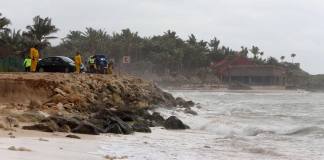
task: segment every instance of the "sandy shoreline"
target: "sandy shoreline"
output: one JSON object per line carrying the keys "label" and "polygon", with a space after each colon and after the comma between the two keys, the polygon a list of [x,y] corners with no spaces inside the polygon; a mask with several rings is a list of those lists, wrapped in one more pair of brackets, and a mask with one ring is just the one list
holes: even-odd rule
{"label": "sandy shoreline", "polygon": [[[64,159],[69,160],[106,160],[105,156],[116,157],[118,158],[112,160],[124,160],[128,159],[137,160],[148,159],[146,160],[182,159],[202,159],[200,158],[212,159],[216,158],[212,147],[212,139],[218,136],[201,133],[198,131],[193,130],[183,131],[170,131],[158,127],[156,128],[152,128],[153,132],[151,134],[139,133],[135,133],[131,135],[126,135],[104,134],[98,136],[78,135],[83,139],[74,139],[66,138],[64,133],[48,133],[29,131],[24,131],[12,132],[17,138],[10,138],[8,134],[10,131],[1,131],[0,140],[0,159],[7,160],[60,160]],[[12,151],[7,148],[12,146],[19,147],[23,147],[31,150],[30,152],[26,151]],[[179,141],[178,137],[183,137],[183,141]],[[201,136],[196,137],[198,132]],[[200,152],[205,154],[199,154]]]}
{"label": "sandy shoreline", "polygon": [[[104,159],[102,155],[98,155],[94,154],[98,149],[99,145],[99,139],[103,138],[102,136],[98,136],[82,135],[79,134],[77,135],[83,139],[75,139],[64,137],[68,134],[64,133],[49,133],[33,131],[18,130],[17,132],[11,131],[0,131],[0,158],[4,160],[44,160],[44,158],[47,160],[57,160],[61,159],[76,160],[95,160]],[[19,148],[21,147],[32,150],[30,151],[14,151],[7,149],[12,146]],[[12,133],[15,138],[10,138],[9,133]]]}

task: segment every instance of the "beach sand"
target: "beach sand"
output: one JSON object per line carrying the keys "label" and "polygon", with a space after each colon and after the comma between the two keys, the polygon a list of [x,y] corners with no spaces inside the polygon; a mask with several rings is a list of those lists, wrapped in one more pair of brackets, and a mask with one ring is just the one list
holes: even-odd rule
{"label": "beach sand", "polygon": [[[66,160],[101,160],[105,158],[101,155],[92,154],[91,152],[95,153],[98,149],[101,136],[77,135],[83,139],[75,139],[64,137],[68,134],[60,133],[49,133],[19,130],[15,132],[11,131],[0,131],[0,159],[3,160],[61,160],[65,159]],[[7,149],[12,146],[18,148],[22,147],[26,149],[30,149],[32,151],[14,151]],[[10,138],[9,132],[12,133],[15,138]]]}

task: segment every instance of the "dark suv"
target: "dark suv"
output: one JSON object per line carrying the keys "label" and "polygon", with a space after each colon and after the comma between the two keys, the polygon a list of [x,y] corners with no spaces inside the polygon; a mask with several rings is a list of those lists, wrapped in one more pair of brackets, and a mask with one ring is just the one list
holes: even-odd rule
{"label": "dark suv", "polygon": [[[97,54],[92,56],[95,60],[96,70],[93,72],[98,73],[105,74],[107,71],[108,60],[106,56],[101,54]],[[87,70],[90,72],[91,72],[91,69]]]}
{"label": "dark suv", "polygon": [[[67,57],[63,56],[56,56],[54,57],[48,57],[41,60],[39,62],[37,66],[37,71],[40,72],[62,72],[66,73],[71,72],[75,72],[75,64],[73,60]],[[81,71],[84,71],[84,67],[85,66],[81,65]]]}

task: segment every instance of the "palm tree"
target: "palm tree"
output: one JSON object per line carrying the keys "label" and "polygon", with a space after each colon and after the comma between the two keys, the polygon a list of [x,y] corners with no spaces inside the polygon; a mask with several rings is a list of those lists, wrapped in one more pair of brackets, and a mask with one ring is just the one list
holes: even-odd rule
{"label": "palm tree", "polygon": [[187,42],[189,45],[193,45],[193,46],[197,44],[197,40],[194,34],[191,34],[188,39]]}
{"label": "palm tree", "polygon": [[212,51],[212,52],[216,53],[218,51],[220,43],[220,40],[219,40],[215,37],[211,40],[210,41],[208,44]]}
{"label": "palm tree", "polygon": [[294,63],[294,59],[296,56],[296,54],[294,53],[291,54],[292,62],[293,63]]}
{"label": "palm tree", "polygon": [[17,31],[15,30],[11,31],[8,31],[1,33],[1,40],[5,46],[13,50],[14,51],[21,51],[25,49],[25,45],[24,40],[23,38],[20,30]]}
{"label": "palm tree", "polygon": [[247,57],[247,56],[249,52],[247,47],[241,46],[241,49],[240,54],[246,57]]}
{"label": "palm tree", "polygon": [[285,57],[286,56],[281,56],[280,58],[282,62],[284,61]]}
{"label": "palm tree", "polygon": [[264,56],[264,52],[261,52],[259,53],[261,57],[261,61],[263,56]]}
{"label": "palm tree", "polygon": [[2,15],[0,12],[0,31],[9,31],[10,29],[6,27],[11,23],[10,20],[5,17],[2,17]]}
{"label": "palm tree", "polygon": [[252,48],[250,50],[253,55],[254,55],[254,59],[257,59],[258,54],[260,54],[260,49],[256,46],[252,46]]}
{"label": "palm tree", "polygon": [[26,36],[32,44],[37,44],[41,47],[39,48],[45,48],[50,45],[49,40],[57,38],[58,37],[48,36],[50,35],[57,32],[58,30],[55,25],[52,24],[52,22],[51,18],[48,17],[44,18],[39,17],[41,16],[37,16],[33,18],[33,25],[29,25],[26,27],[27,31],[28,32],[24,32],[24,36]]}
{"label": "palm tree", "polygon": [[[84,50],[92,54],[94,54],[98,52],[103,52],[105,51],[107,46],[106,43],[107,42],[110,40],[110,36],[107,33],[107,32],[101,29],[86,28],[86,30],[82,35],[83,41],[85,46],[83,46]],[[78,33],[75,33],[75,36],[79,36]]]}

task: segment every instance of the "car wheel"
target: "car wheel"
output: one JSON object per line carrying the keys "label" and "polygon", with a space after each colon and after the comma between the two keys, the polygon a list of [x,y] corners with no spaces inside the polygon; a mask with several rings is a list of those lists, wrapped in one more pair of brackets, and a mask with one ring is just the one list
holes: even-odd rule
{"label": "car wheel", "polygon": [[39,68],[39,72],[44,72],[45,71],[44,68]]}
{"label": "car wheel", "polygon": [[70,72],[69,68],[65,68],[64,71],[65,73],[69,73]]}

